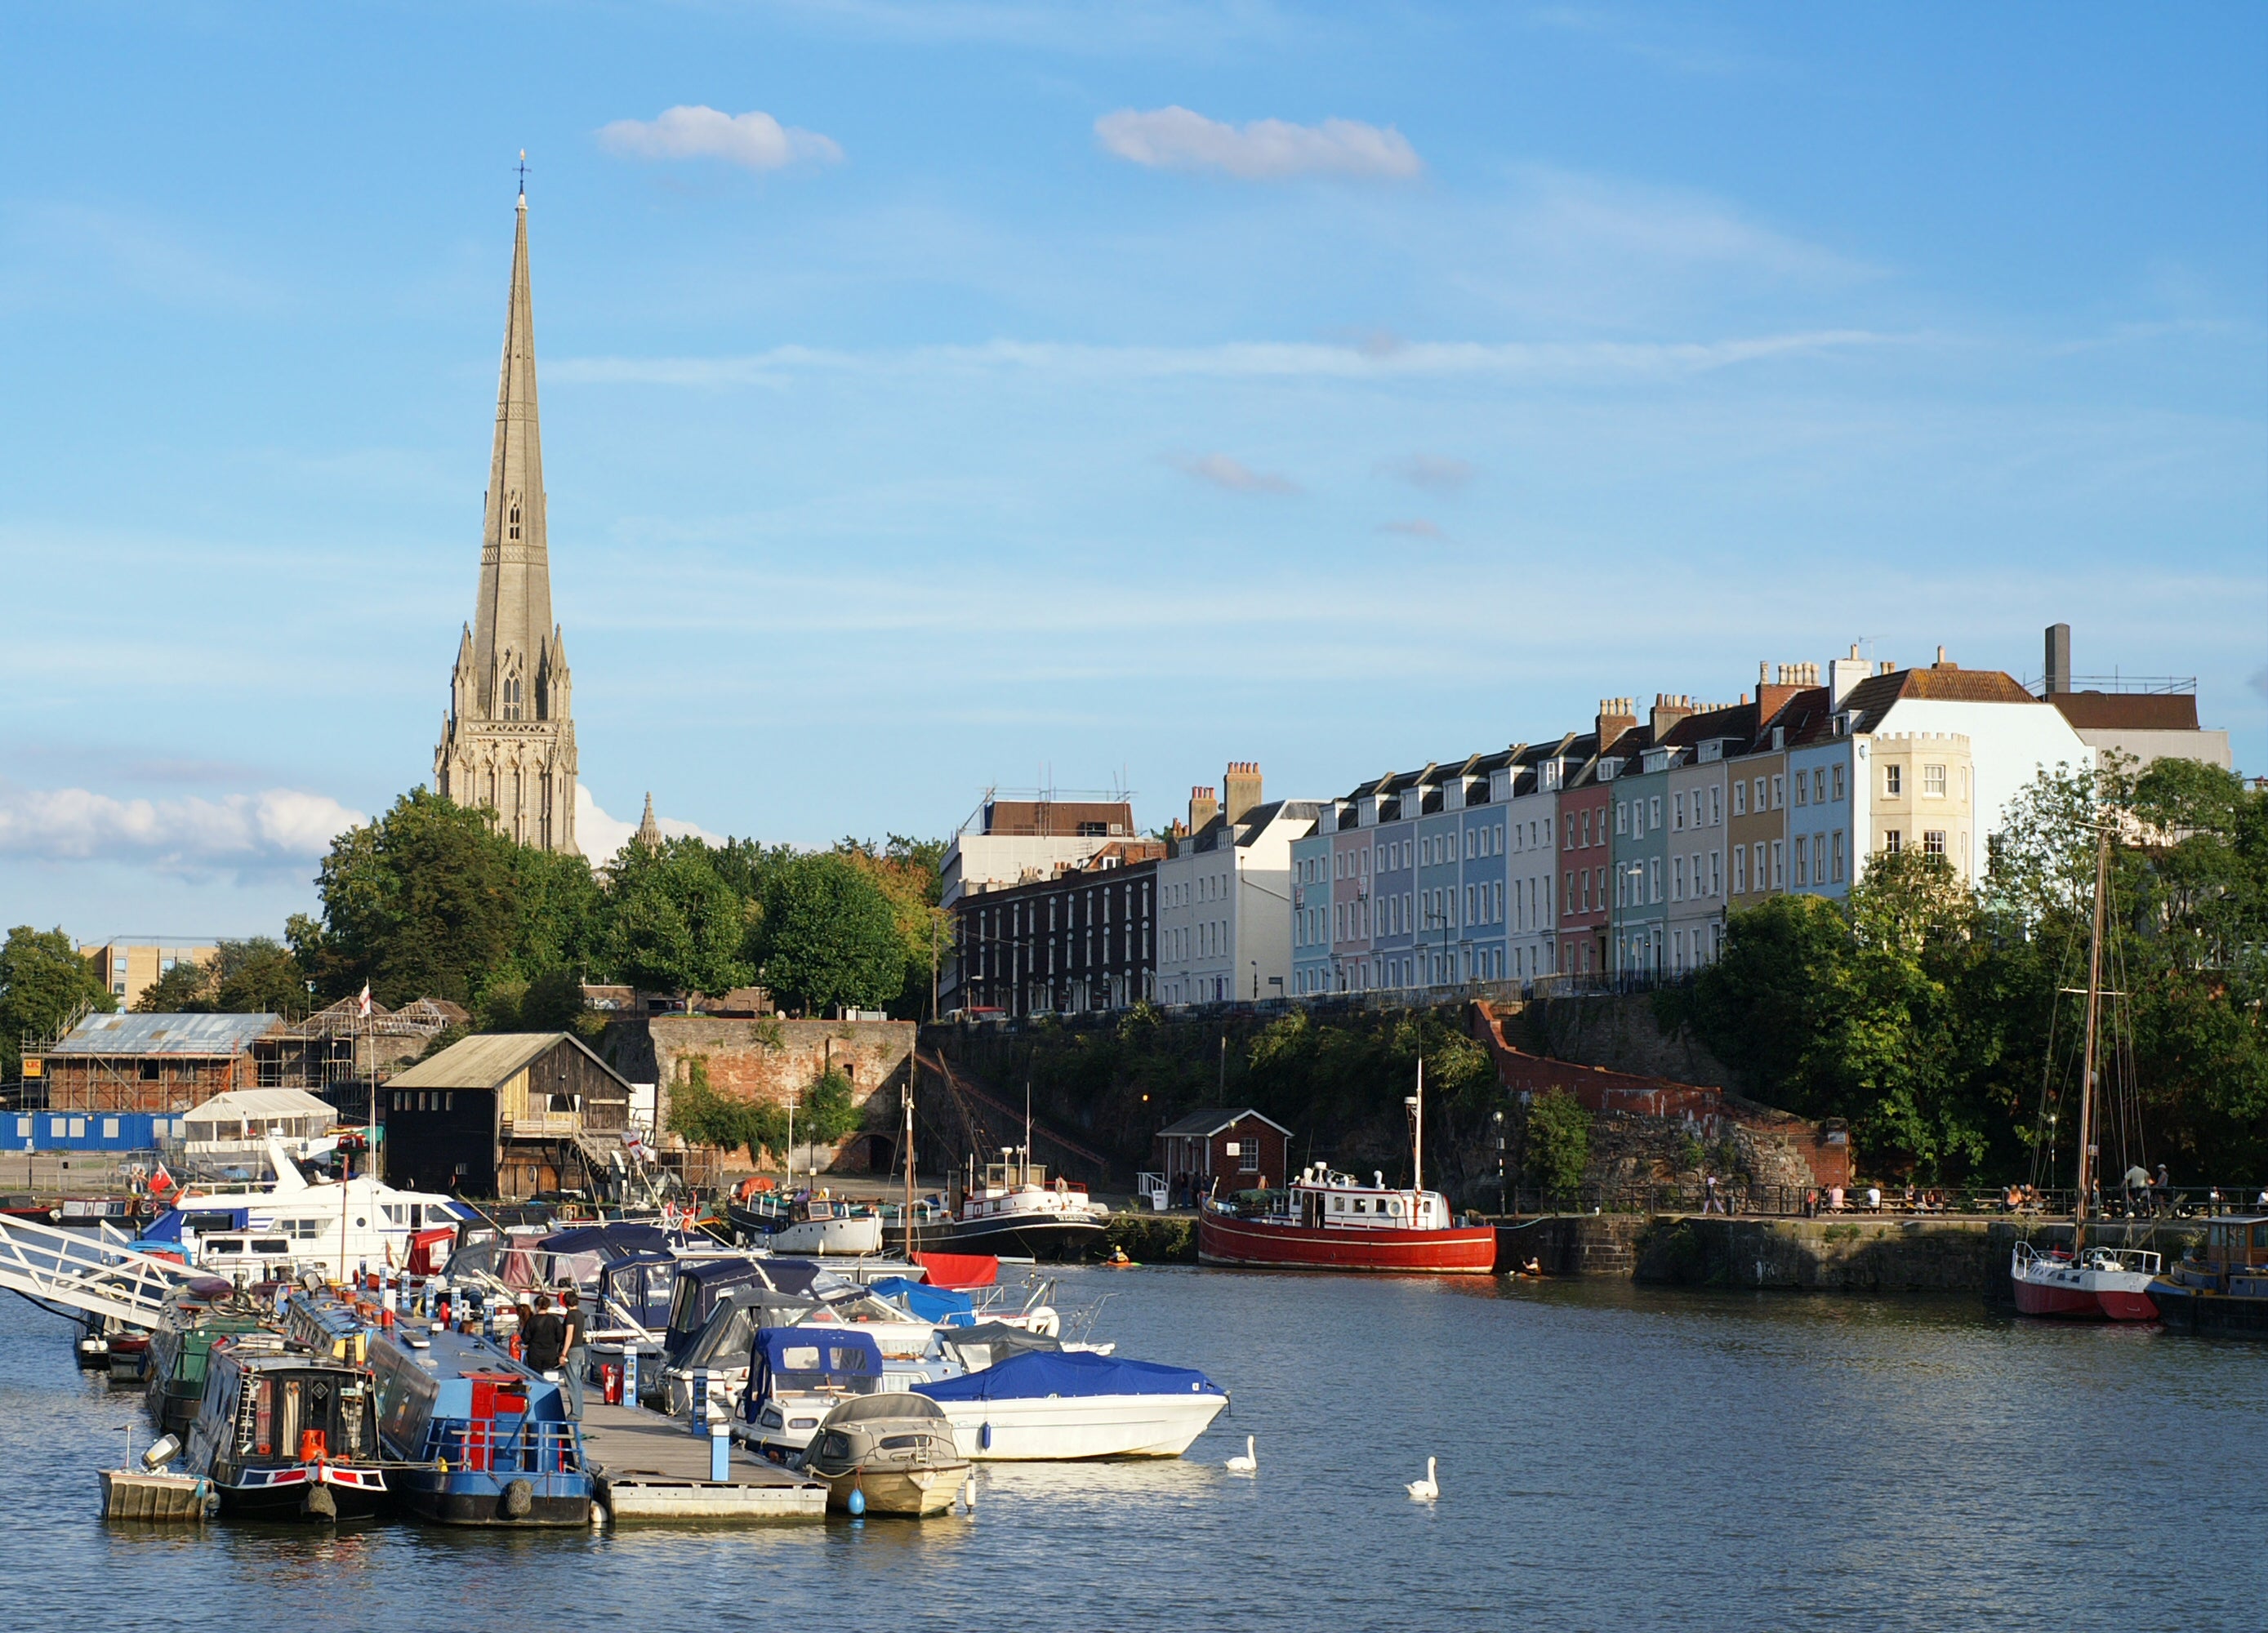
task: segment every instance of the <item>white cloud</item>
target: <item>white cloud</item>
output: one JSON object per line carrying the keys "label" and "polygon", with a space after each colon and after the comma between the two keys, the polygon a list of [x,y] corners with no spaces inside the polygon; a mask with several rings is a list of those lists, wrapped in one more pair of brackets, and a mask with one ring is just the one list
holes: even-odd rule
{"label": "white cloud", "polygon": [[776,170],[799,161],[839,162],[844,156],[838,143],[823,135],[784,125],[762,110],[732,115],[705,106],[677,106],[652,121],[616,120],[597,132],[602,146],[620,155],[646,159],[716,158],[756,171]]}
{"label": "white cloud", "polygon": [[1121,110],[1097,119],[1094,129],[1104,148],[1114,155],[1147,167],[1182,170],[1219,170],[1244,180],[1271,180],[1306,175],[1333,175],[1364,179],[1407,180],[1419,175],[1425,166],[1409,141],[1394,129],[1334,117],[1311,127],[1273,119],[1256,120],[1240,127],[1212,120],[1177,105],[1151,111]]}
{"label": "white cloud", "polygon": [[1381,525],[1379,531],[1386,533],[1434,541],[1445,541],[1447,535],[1437,524],[1424,519],[1410,519],[1387,522]]}
{"label": "white cloud", "polygon": [[1170,462],[1189,475],[1224,489],[1239,492],[1286,495],[1299,492],[1298,485],[1278,474],[1256,471],[1229,456],[1219,452],[1197,456],[1174,456]]}
{"label": "white cloud", "polygon": [[933,346],[863,354],[789,345],[755,354],[720,357],[571,357],[546,364],[546,378],[580,383],[659,385],[701,387],[771,384],[799,373],[867,370],[899,375],[910,368],[998,369],[1108,379],[1188,378],[1251,379],[1316,377],[1348,379],[1464,376],[1588,380],[1689,376],[1764,360],[1928,339],[1852,329],[1804,331],[1705,342],[1408,342],[1385,349],[1372,343],[1236,342],[1205,347],[1104,346],[1073,342],[998,341],[970,346]]}
{"label": "white cloud", "polygon": [[121,798],[81,788],[29,790],[0,785],[0,853],[52,860],[136,860],[179,868],[265,865],[319,857],[335,835],[366,820],[327,795],[280,788],[222,797],[170,799]]}
{"label": "white cloud", "polygon": [[[593,866],[609,862],[637,830],[637,820],[622,820],[600,807],[585,785],[578,783],[576,791],[576,834],[578,848]],[[657,825],[666,837],[695,836],[711,843],[722,843],[722,839],[692,823],[657,814]]]}
{"label": "white cloud", "polygon": [[1476,471],[1469,462],[1452,457],[1431,455],[1420,452],[1393,460],[1382,461],[1374,468],[1378,474],[1388,475],[1429,491],[1447,493],[1461,489],[1473,480]]}

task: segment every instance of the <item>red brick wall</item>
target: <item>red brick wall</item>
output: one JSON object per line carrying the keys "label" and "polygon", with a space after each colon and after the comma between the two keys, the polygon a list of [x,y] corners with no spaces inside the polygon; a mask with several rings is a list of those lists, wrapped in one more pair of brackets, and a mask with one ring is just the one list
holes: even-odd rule
{"label": "red brick wall", "polygon": [[[659,1085],[657,1115],[666,1130],[671,1087],[687,1081],[694,1058],[702,1058],[711,1088],[741,1099],[782,1100],[792,1091],[799,1093],[830,1066],[850,1076],[854,1100],[863,1106],[880,1090],[892,1107],[904,1085],[917,1027],[912,1021],[858,1022],[781,1019],[732,1020],[697,1016],[666,1015],[640,1018],[633,1024],[644,1029],[644,1060],[637,1059],[638,1039],[620,1057],[619,1070],[632,1081],[652,1080]],[[746,1164],[744,1151],[724,1157],[728,1167]],[[856,1149],[855,1133],[843,1145]]]}

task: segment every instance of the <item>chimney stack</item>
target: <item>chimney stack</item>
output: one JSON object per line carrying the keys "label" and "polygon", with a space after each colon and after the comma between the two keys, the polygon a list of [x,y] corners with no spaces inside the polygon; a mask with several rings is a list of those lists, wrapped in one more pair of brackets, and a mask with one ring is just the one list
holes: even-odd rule
{"label": "chimney stack", "polygon": [[1658,747],[1675,725],[1695,711],[1690,695],[1658,693],[1649,720],[1652,741]]}
{"label": "chimney stack", "polygon": [[1601,699],[1594,724],[1599,753],[1604,754],[1624,734],[1635,729],[1638,723],[1633,701],[1627,697]]}
{"label": "chimney stack", "polygon": [[2066,622],[2058,622],[2046,628],[2045,636],[2044,691],[2049,697],[2072,690],[2071,626]]}
{"label": "chimney stack", "polygon": [[1946,648],[1940,644],[1936,650],[1936,658],[1934,666],[1940,669],[1957,668],[1957,665],[1948,662],[1946,654]]}
{"label": "chimney stack", "polygon": [[1830,705],[1831,709],[1840,710],[1850,692],[1872,673],[1872,665],[1861,658],[1858,644],[1851,644],[1848,657],[1831,659],[1829,667]]}
{"label": "chimney stack", "polygon": [[1219,806],[1212,787],[1200,785],[1192,788],[1189,805],[1188,827],[1192,835],[1198,833],[1219,813]]}
{"label": "chimney stack", "polygon": [[1233,825],[1245,821],[1249,813],[1263,803],[1263,778],[1258,762],[1229,762],[1225,772],[1223,785],[1223,805],[1227,820]]}

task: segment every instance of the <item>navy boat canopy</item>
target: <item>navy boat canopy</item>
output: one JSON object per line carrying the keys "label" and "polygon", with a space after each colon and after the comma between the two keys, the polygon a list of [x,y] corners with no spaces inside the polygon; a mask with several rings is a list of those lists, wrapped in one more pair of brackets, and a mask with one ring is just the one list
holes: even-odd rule
{"label": "navy boat canopy", "polygon": [[1035,1351],[1010,1357],[981,1372],[915,1386],[915,1391],[940,1401],[1137,1394],[1225,1394],[1205,1374],[1197,1371],[1078,1351]]}
{"label": "navy boat canopy", "polygon": [[755,1335],[755,1349],[774,1376],[787,1382],[790,1387],[818,1387],[821,1380],[836,1384],[880,1376],[883,1371],[882,1357],[875,1340],[869,1335],[848,1327],[821,1325],[761,1328]]}
{"label": "navy boat canopy", "polygon": [[616,1256],[666,1252],[670,1246],[670,1237],[658,1226],[637,1222],[614,1222],[565,1230],[541,1239],[540,1249],[555,1254],[570,1254],[598,1253]]}

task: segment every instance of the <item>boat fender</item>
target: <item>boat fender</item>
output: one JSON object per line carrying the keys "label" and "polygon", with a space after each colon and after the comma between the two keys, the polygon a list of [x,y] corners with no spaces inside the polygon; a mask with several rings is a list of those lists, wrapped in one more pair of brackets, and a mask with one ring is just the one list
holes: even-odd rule
{"label": "boat fender", "polygon": [[848,1512],[854,1517],[863,1516],[866,1510],[866,1502],[862,1489],[855,1484],[847,1502]]}
{"label": "boat fender", "polygon": [[328,1487],[318,1482],[310,1482],[302,1501],[302,1512],[311,1518],[334,1519],[337,1518],[337,1504]]}
{"label": "boat fender", "polygon": [[981,1424],[978,1439],[978,1444],[981,1450],[990,1450],[992,1444],[992,1429],[989,1421]]}
{"label": "boat fender", "polygon": [[523,1477],[512,1479],[505,1486],[503,1499],[503,1510],[507,1519],[526,1519],[533,1511],[533,1488],[530,1481]]}

